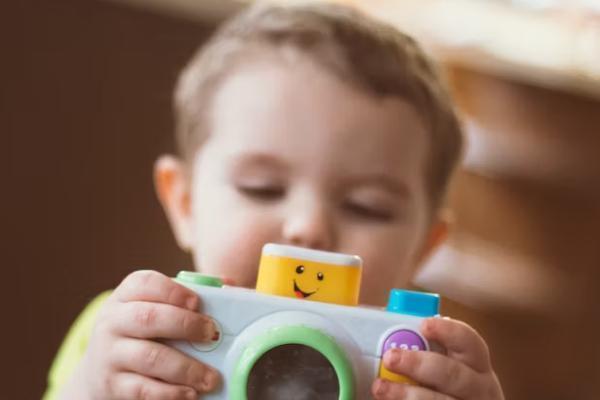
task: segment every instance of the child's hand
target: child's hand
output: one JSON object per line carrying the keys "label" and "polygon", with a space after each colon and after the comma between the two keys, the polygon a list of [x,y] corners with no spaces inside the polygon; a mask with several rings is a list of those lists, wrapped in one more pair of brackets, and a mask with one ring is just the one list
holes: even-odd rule
{"label": "child's hand", "polygon": [[197,395],[214,389],[218,381],[218,373],[213,369],[154,339],[180,339],[198,342],[210,340],[216,331],[210,318],[198,313],[199,299],[195,293],[158,272],[150,271],[137,271],[128,276],[111,295],[100,312],[87,351],[70,384],[64,398],[91,399],[197,399]]}
{"label": "child's hand", "polygon": [[390,349],[383,357],[384,366],[391,371],[408,377],[419,383],[419,386],[395,383],[380,379],[376,380],[372,387],[373,396],[379,400],[398,399],[417,400],[504,400],[501,387],[491,365],[488,347],[483,339],[473,328],[462,322],[445,318],[431,318],[424,321],[421,329],[423,334],[428,340],[437,342],[447,349],[447,356],[433,352]]}

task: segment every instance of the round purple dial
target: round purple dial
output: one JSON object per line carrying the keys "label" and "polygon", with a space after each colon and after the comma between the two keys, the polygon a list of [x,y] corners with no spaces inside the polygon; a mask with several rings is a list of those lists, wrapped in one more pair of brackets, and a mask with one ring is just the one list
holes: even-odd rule
{"label": "round purple dial", "polygon": [[383,350],[382,354],[392,348],[398,348],[406,350],[411,350],[415,351],[427,349],[425,342],[423,340],[418,334],[411,330],[406,329],[402,329],[392,333],[388,336],[384,342],[383,346]]}

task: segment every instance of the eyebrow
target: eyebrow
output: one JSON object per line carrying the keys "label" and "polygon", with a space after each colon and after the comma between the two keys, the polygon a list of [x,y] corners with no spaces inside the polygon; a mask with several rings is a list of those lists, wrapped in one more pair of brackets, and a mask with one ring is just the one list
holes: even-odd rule
{"label": "eyebrow", "polygon": [[253,152],[251,153],[247,153],[235,154],[233,157],[233,169],[237,171],[247,169],[245,168],[260,167],[265,167],[277,169],[278,171],[285,172],[291,167],[281,159],[270,154],[258,152]]}

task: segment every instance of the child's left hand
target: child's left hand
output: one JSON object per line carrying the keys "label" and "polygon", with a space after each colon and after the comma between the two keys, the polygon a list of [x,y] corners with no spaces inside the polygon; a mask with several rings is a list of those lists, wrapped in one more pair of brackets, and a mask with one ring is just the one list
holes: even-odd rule
{"label": "child's left hand", "polygon": [[446,318],[431,318],[424,321],[421,330],[426,339],[440,343],[447,351],[446,355],[428,351],[416,351],[393,349],[386,352],[383,358],[384,366],[390,371],[406,376],[419,383],[420,386],[392,382],[377,378],[372,387],[373,396],[378,400],[503,400],[504,398],[500,384],[491,365],[489,352],[486,342],[472,327],[462,322]]}

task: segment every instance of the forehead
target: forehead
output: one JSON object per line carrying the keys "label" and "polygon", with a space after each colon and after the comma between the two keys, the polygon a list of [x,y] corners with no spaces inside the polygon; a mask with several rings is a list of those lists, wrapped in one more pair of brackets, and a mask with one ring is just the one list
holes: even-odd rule
{"label": "forehead", "polygon": [[283,157],[328,160],[343,168],[355,167],[389,169],[391,163],[423,167],[428,140],[426,130],[418,113],[410,103],[398,97],[377,97],[359,89],[337,78],[307,57],[299,57],[284,60],[274,57],[260,59],[241,67],[224,81],[220,89],[215,95],[211,114],[212,138],[216,143],[226,143],[229,152],[248,151],[270,152],[275,150]]}

